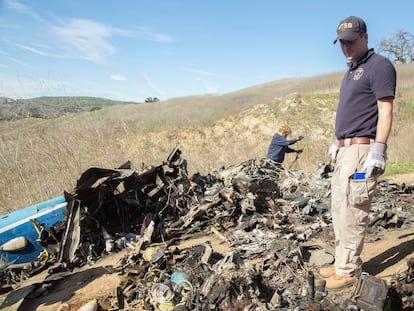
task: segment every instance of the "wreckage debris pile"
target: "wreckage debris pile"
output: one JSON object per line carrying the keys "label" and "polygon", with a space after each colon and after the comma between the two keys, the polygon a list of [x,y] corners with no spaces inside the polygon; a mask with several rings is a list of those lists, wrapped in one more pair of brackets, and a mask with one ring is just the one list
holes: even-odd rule
{"label": "wreckage debris pile", "polygon": [[[190,178],[187,173],[186,162],[180,155],[181,151],[176,148],[162,165],[144,168],[141,172],[134,170],[128,162],[116,169],[92,168],[83,173],[73,193],[65,193],[69,212],[63,228],[61,246],[50,273],[87,264],[92,264],[106,254],[128,248],[116,269],[121,279],[116,295],[98,303],[101,309],[156,310],[331,310],[358,307],[357,302],[348,299],[344,307],[344,300],[327,297],[323,284],[315,281],[314,272],[321,264],[332,263],[333,256],[324,251],[331,246],[333,238],[330,210],[330,178],[332,167],[324,164],[310,178],[300,171],[291,171],[268,159],[252,160],[231,167],[213,171],[204,176],[197,173]],[[369,236],[374,240],[379,239],[382,231],[389,228],[403,228],[414,225],[412,201],[413,187],[390,184],[384,181],[379,184],[370,219]],[[209,236],[210,240],[188,248],[178,248],[181,240]],[[405,297],[413,296],[413,284],[408,277],[407,286],[394,287],[397,296],[404,292]],[[213,243],[226,245],[226,252],[215,252]],[[405,299],[405,306],[413,306],[413,300]],[[323,247],[315,247],[315,240],[319,241]]]}

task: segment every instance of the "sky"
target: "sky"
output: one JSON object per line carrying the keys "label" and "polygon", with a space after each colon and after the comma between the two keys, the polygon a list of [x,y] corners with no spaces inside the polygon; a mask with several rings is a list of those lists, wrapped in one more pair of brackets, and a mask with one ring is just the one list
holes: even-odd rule
{"label": "sky", "polygon": [[401,29],[414,34],[414,0],[391,1],[376,1],[294,0],[73,0],[0,0],[0,96],[21,99],[45,96],[91,96],[126,101],[143,102],[148,96],[164,100],[179,97],[210,94],[220,95],[285,78],[312,76],[346,70],[346,61],[338,44],[334,45],[337,24],[347,16],[354,15],[362,17],[367,23],[370,47],[377,48],[381,39],[388,38]]}

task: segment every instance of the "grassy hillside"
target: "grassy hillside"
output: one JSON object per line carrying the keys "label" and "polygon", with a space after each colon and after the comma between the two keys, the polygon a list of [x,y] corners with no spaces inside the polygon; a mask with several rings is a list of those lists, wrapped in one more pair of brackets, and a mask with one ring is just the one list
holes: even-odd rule
{"label": "grassy hillside", "polygon": [[[299,160],[294,161],[294,155],[288,155],[285,165],[293,169],[301,169],[311,174],[322,163],[328,161],[327,149],[334,138],[333,129],[341,72],[317,77],[278,80],[220,96],[207,96],[185,97],[157,103],[131,104],[106,107],[98,110],[66,115],[59,118],[45,120],[32,118],[0,123],[0,166],[3,176],[0,182],[0,214],[62,194],[64,190],[72,190],[81,173],[92,166],[114,168],[130,159],[137,170],[143,165],[160,164],[176,145],[180,146],[187,161],[190,174],[197,172],[205,174],[212,168],[236,164],[252,158],[260,159],[265,156],[271,137],[281,124],[287,122],[293,130],[293,136],[304,135],[305,139],[296,145],[305,149]],[[414,92],[412,88],[414,77],[414,64],[398,66],[398,86],[393,130],[389,142],[388,163],[412,163],[414,152],[413,124],[414,112]]]}

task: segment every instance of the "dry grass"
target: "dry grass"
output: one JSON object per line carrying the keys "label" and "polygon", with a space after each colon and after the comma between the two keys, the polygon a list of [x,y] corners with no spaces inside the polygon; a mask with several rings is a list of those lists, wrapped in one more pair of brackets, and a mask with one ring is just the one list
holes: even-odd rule
{"label": "dry grass", "polygon": [[[254,158],[259,159],[265,156],[272,135],[282,123],[287,122],[291,127],[294,135],[304,135],[305,139],[296,145],[305,149],[299,160],[294,162],[295,155],[288,155],[285,163],[287,167],[312,172],[322,163],[328,161],[326,151],[333,139],[334,118],[341,72],[317,77],[280,80],[220,96],[203,96],[180,98],[158,103],[111,107],[92,112],[79,113],[52,120],[27,119],[14,122],[0,123],[0,168],[3,174],[0,184],[0,213],[4,213],[60,195],[66,190],[71,192],[82,172],[92,166],[114,168],[128,160],[132,161],[134,167],[140,169],[142,165],[161,164],[175,146],[179,145],[188,161],[190,175],[198,171],[204,175],[212,168],[232,165]],[[395,121],[389,143],[389,162],[404,163],[413,161],[414,149],[414,138],[406,133],[413,133],[414,101],[414,92],[412,88],[414,76],[414,64],[398,66],[398,88],[395,109]]]}

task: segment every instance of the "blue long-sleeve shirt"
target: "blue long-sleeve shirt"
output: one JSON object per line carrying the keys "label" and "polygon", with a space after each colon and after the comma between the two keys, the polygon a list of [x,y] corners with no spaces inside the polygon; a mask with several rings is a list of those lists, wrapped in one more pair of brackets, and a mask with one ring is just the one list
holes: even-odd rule
{"label": "blue long-sleeve shirt", "polygon": [[274,161],[282,163],[284,161],[285,157],[285,153],[289,153],[297,151],[295,150],[290,148],[289,145],[291,145],[297,142],[298,140],[297,139],[293,139],[289,140],[285,137],[277,133],[273,135],[271,143],[269,146],[268,150],[267,157],[268,158]]}

